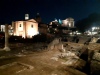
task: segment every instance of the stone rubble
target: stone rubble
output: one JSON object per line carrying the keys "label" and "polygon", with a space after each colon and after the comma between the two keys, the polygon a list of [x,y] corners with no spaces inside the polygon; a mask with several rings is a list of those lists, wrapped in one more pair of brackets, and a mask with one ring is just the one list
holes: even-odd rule
{"label": "stone rubble", "polygon": [[[100,72],[100,64],[99,63],[100,63],[100,44],[96,43],[93,44],[91,42],[90,45],[88,47],[90,51],[89,60],[91,64],[90,64],[90,67],[91,69],[90,70],[91,70],[91,75],[93,74],[95,74],[95,75],[100,75],[99,71]],[[96,72],[98,72],[96,73]],[[97,73],[98,73],[98,74]]]}
{"label": "stone rubble", "polygon": [[100,63],[100,53],[99,52],[95,52],[93,56],[93,59],[99,61]]}
{"label": "stone rubble", "polygon": [[58,59],[59,58],[55,57],[50,58],[56,61],[58,61]]}
{"label": "stone rubble", "polygon": [[85,61],[81,59],[80,60],[79,54],[80,56],[80,51],[81,51],[84,45],[77,44],[73,44],[69,43],[71,44],[67,43],[60,43],[56,45],[57,48],[55,49],[59,50],[59,53],[55,54],[51,59],[56,60],[54,61],[59,61],[59,59],[61,59],[65,61],[61,62],[61,64],[75,68],[77,68],[81,69],[86,65],[86,61]]}
{"label": "stone rubble", "polygon": [[91,71],[91,75],[100,75],[100,62],[93,60],[91,61],[91,65],[90,69]]}
{"label": "stone rubble", "polygon": [[98,43],[90,43],[88,47],[89,50],[96,50],[100,49],[100,44]]}
{"label": "stone rubble", "polygon": [[48,44],[48,50],[50,50],[54,49],[56,44],[60,44],[58,43],[60,42],[58,38],[55,38],[52,42]]}
{"label": "stone rubble", "polygon": [[92,38],[90,43],[96,43],[98,40],[99,39],[94,37]]}
{"label": "stone rubble", "polygon": [[[72,64],[74,64],[74,65],[69,64],[70,66],[75,66],[75,65],[78,66],[80,68],[81,67],[82,68],[86,63],[84,60],[80,60],[80,59],[78,59],[78,55],[80,50],[82,49],[83,46],[83,44],[76,44],[76,43],[67,43],[67,45],[61,42],[58,42],[59,40],[55,39],[55,41],[54,41],[48,45],[48,48],[49,50],[51,49],[51,50],[55,48],[59,50],[61,50],[61,53],[58,54],[59,54],[53,57],[51,59],[55,60],[55,61],[59,61],[59,58],[62,57],[62,58],[66,58],[68,60],[73,63]],[[95,42],[94,43],[93,42],[88,45],[88,48],[89,50],[97,50],[97,49],[100,49],[100,45],[95,43]],[[100,56],[98,56],[99,54],[97,53],[97,54],[94,54],[93,59],[95,58],[95,59],[98,59],[98,57],[100,57]],[[63,62],[64,65],[67,62],[67,65],[68,65],[68,62],[66,61],[66,62]],[[76,59],[72,61],[73,58],[77,58],[77,59]],[[77,63],[77,64],[74,64],[74,63]],[[66,45],[65,47],[63,46]],[[58,46],[58,45],[60,45]],[[68,57],[68,56],[70,56]],[[57,47],[56,47],[57,46]],[[92,61],[93,62],[93,61]],[[82,63],[82,64],[81,64]],[[93,64],[93,63],[92,63]]]}
{"label": "stone rubble", "polygon": [[67,66],[74,66],[78,60],[79,59],[70,59],[65,62],[61,62],[61,64],[65,64]]}
{"label": "stone rubble", "polygon": [[15,72],[18,73],[19,73],[27,69],[25,68],[23,69]]}

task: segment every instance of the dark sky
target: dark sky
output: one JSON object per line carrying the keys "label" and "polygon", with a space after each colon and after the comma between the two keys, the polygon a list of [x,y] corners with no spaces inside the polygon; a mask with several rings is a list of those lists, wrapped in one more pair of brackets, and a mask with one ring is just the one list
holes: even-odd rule
{"label": "dark sky", "polygon": [[96,12],[100,13],[100,0],[0,0],[0,22],[7,22],[7,23],[12,21],[19,20],[24,20],[24,16],[27,12],[30,16],[30,18],[34,18],[36,15],[36,13],[40,13],[41,16],[43,21],[47,23],[48,23],[53,20],[55,19],[53,18],[61,19],[62,19],[62,20],[67,18],[70,17],[74,18],[75,20],[76,21],[82,19],[86,17],[88,17],[89,14]]}

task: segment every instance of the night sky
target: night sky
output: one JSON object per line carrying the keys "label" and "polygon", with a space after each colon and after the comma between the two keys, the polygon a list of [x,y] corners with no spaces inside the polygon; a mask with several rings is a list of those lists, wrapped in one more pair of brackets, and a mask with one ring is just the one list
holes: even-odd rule
{"label": "night sky", "polygon": [[24,20],[24,16],[27,12],[30,16],[30,18],[35,18],[36,14],[36,13],[40,13],[41,17],[43,22],[48,23],[56,18],[58,19],[62,19],[61,20],[65,19],[69,17],[71,17],[75,19],[75,21],[77,21],[84,18],[88,17],[88,15],[89,15],[96,12],[99,13],[100,13],[100,0],[0,0],[0,22],[3,23],[11,23],[11,21],[22,20]]}

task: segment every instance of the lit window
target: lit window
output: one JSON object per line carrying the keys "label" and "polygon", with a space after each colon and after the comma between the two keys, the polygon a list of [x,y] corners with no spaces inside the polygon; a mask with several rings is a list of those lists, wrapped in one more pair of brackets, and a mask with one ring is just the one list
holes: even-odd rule
{"label": "lit window", "polygon": [[18,26],[21,27],[21,24]]}
{"label": "lit window", "polygon": [[33,25],[31,25],[31,28],[33,28]]}

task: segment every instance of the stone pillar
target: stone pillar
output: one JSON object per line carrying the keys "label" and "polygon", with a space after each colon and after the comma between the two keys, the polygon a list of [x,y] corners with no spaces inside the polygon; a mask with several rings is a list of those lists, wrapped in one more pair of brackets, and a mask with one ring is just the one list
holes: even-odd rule
{"label": "stone pillar", "polygon": [[19,24],[17,20],[15,27],[16,25],[16,36],[19,36]]}
{"label": "stone pillar", "polygon": [[25,20],[23,23],[23,31],[22,38],[24,38],[25,40],[26,36],[26,29]]}
{"label": "stone pillar", "polygon": [[25,35],[25,38],[27,38],[27,22],[25,20],[23,23],[23,31]]}
{"label": "stone pillar", "polygon": [[16,32],[16,31],[15,27],[16,29],[14,22],[12,21],[13,33],[14,36]]}
{"label": "stone pillar", "polygon": [[4,50],[6,51],[10,51],[8,40],[8,24],[6,24],[5,27],[5,45]]}

